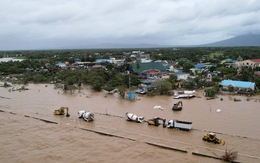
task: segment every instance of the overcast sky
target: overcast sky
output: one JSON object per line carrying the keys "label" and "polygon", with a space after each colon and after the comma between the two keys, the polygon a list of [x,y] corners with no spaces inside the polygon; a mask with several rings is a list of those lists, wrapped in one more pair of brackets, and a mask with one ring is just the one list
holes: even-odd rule
{"label": "overcast sky", "polygon": [[146,44],[169,45],[196,45],[214,42],[240,35],[247,34],[260,34],[260,0],[76,0],[72,1],[64,0],[1,0],[0,9],[0,50],[40,49],[47,48],[85,47],[100,44]]}

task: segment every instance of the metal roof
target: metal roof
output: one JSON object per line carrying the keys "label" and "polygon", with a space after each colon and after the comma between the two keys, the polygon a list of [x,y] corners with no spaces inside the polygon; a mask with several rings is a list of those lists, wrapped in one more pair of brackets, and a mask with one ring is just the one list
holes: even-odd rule
{"label": "metal roof", "polygon": [[137,73],[145,71],[145,70],[154,69],[160,70],[162,72],[168,71],[167,70],[163,65],[161,62],[148,62],[146,63],[139,63],[139,69],[137,68],[137,64],[135,63],[132,64],[132,67],[133,71]]}
{"label": "metal roof", "polygon": [[223,80],[221,83],[222,86],[228,86],[232,85],[233,87],[244,88],[251,88],[253,91],[255,87],[255,83],[243,81],[239,81],[227,80]]}

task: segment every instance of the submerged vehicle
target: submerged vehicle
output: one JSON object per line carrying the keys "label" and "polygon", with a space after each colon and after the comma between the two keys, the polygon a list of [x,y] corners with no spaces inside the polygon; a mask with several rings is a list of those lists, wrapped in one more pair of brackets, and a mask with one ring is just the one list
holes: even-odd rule
{"label": "submerged vehicle", "polygon": [[169,120],[168,123],[167,128],[174,128],[182,130],[188,131],[192,129],[192,124],[194,123],[190,122],[182,121],[171,119],[173,120]]}
{"label": "submerged vehicle", "polygon": [[84,110],[82,110],[78,112],[78,116],[79,118],[83,118],[85,121],[90,122],[94,120],[94,114],[92,112],[88,112]]}
{"label": "submerged vehicle", "polygon": [[180,102],[174,104],[172,108],[172,110],[178,111],[182,110],[183,105],[182,101],[178,101]]}
{"label": "submerged vehicle", "polygon": [[203,136],[202,140],[209,142],[212,142],[216,144],[220,144],[224,145],[225,143],[226,142],[222,140],[217,138],[215,133],[211,133],[213,132],[209,133],[208,133]]}
{"label": "submerged vehicle", "polygon": [[128,113],[128,111],[125,116],[126,116],[126,120],[129,121],[134,121],[139,123],[143,123],[145,121],[144,116],[138,116],[132,113]]}
{"label": "submerged vehicle", "polygon": [[152,125],[159,126],[161,123],[158,121],[162,121],[162,124],[165,129],[166,125],[165,122],[166,124],[166,119],[164,119],[159,117],[155,117],[151,119],[148,119],[147,121],[148,125]]}
{"label": "submerged vehicle", "polygon": [[70,116],[69,111],[69,107],[67,107],[61,106],[63,107],[59,107],[61,108],[57,110],[54,110],[54,114],[57,115],[64,115],[65,113],[65,109],[66,111],[66,117],[69,117]]}

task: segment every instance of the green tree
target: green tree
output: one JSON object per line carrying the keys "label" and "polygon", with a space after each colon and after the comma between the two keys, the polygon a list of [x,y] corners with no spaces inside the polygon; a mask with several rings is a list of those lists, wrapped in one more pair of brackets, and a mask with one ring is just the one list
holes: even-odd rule
{"label": "green tree", "polygon": [[97,91],[101,91],[102,89],[101,85],[99,84],[101,83],[94,83],[92,87],[93,90]]}
{"label": "green tree", "polygon": [[77,86],[73,85],[67,85],[67,87],[69,91],[70,94],[74,94],[76,89],[79,88]]}
{"label": "green tree", "polygon": [[167,95],[169,91],[172,90],[172,83],[168,81],[164,81],[162,82],[161,83],[161,89],[160,94],[165,95],[166,93]]}
{"label": "green tree", "polygon": [[170,74],[169,78],[165,80],[171,83],[172,84],[172,88],[176,88],[176,86],[175,82],[176,82],[178,77],[176,77],[178,76],[174,74]]}
{"label": "green tree", "polygon": [[138,61],[137,60],[136,67],[138,69],[142,68],[140,66],[140,62]]}
{"label": "green tree", "polygon": [[182,67],[183,67],[183,71],[186,72],[190,72],[190,69],[194,67],[194,65],[193,64],[189,62],[185,62]]}
{"label": "green tree", "polygon": [[218,76],[212,76],[212,81],[216,82],[220,82],[221,80],[222,79]]}
{"label": "green tree", "polygon": [[88,80],[91,85],[96,84],[98,83],[100,86],[100,87],[104,86],[107,82],[108,81],[110,80],[110,75],[102,68],[95,68],[91,70],[88,75]]}
{"label": "green tree", "polygon": [[124,86],[119,86],[118,91],[121,98],[125,99],[126,87]]}
{"label": "green tree", "polygon": [[254,73],[253,75],[253,73],[252,69],[246,68],[247,67],[242,67],[242,68],[239,74],[241,75],[238,76],[239,80],[244,81],[252,81]]}
{"label": "green tree", "polygon": [[207,97],[215,97],[218,92],[219,88],[219,84],[216,84],[212,87],[204,90],[206,98]]}
{"label": "green tree", "polygon": [[254,82],[259,89],[260,87],[260,77],[255,77],[254,80]]}
{"label": "green tree", "polygon": [[40,74],[38,73],[33,75],[33,79],[34,83],[40,83],[44,81],[45,80],[43,76]]}
{"label": "green tree", "polygon": [[189,79],[184,82],[184,87],[190,90],[196,89],[195,88],[195,83],[193,79]]}

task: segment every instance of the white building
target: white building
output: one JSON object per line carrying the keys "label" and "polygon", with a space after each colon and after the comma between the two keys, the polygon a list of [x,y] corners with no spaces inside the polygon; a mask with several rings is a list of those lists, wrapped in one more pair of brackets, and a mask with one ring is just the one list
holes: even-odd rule
{"label": "white building", "polygon": [[20,62],[24,60],[25,59],[21,59],[7,58],[0,58],[0,62],[7,62],[14,61],[12,62],[19,61]]}

